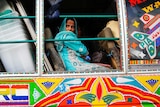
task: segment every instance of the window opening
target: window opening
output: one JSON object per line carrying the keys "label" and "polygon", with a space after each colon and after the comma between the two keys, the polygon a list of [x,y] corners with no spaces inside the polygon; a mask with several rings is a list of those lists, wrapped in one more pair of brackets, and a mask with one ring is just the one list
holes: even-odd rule
{"label": "window opening", "polygon": [[[53,54],[48,47],[49,46],[55,51],[57,52],[56,47],[52,44],[58,40],[54,39],[56,35],[59,31],[60,26],[62,22],[65,17],[72,18],[73,16],[76,20],[78,24],[78,38],[73,40],[77,41],[81,41],[87,48],[89,52],[89,62],[92,63],[101,63],[105,65],[109,64],[114,72],[119,71],[121,71],[121,62],[120,57],[121,57],[120,53],[121,49],[119,35],[120,33],[119,28],[119,24],[117,16],[117,13],[116,2],[111,0],[106,2],[105,0],[98,1],[94,1],[93,5],[91,0],[86,0],[79,0],[75,2],[76,1],[69,0],[67,1],[59,0],[58,5],[55,4],[47,1],[44,2],[44,10],[45,16],[44,21],[45,25],[44,26],[45,30],[44,31],[46,36],[45,41],[45,53],[47,54],[54,71],[53,73],[57,72],[56,71],[60,73],[60,71],[64,72],[66,71],[65,66],[60,66],[57,65],[62,65],[64,62],[60,61],[60,62],[54,62],[55,59],[50,55]],[[118,30],[113,30],[113,29],[116,25]],[[55,52],[54,57],[58,57],[57,53],[56,54]],[[96,56],[97,57],[101,57],[101,59],[97,60]],[[108,37],[104,37],[106,32]],[[51,8],[54,4],[55,8],[53,8],[55,9]],[[70,40],[66,40],[65,38],[65,41],[68,41],[73,42]],[[58,66],[58,67],[57,71],[55,67],[56,66]],[[64,40],[59,39],[59,41],[63,41]],[[52,9],[52,14],[48,14],[51,13],[51,9]],[[53,10],[54,10],[55,14],[53,14]],[[97,55],[102,55],[103,57],[99,56]],[[54,63],[58,64],[54,66]],[[52,74],[52,70],[48,72],[51,72]],[[97,3],[99,4],[101,5],[97,5]],[[47,73],[48,71],[44,71]],[[53,0],[48,0],[51,1]],[[58,16],[53,16],[56,15]],[[48,45],[51,44],[53,45]]]}
{"label": "window opening", "polygon": [[26,7],[25,5],[24,7],[24,0],[20,1],[21,0],[1,0],[0,3],[0,29],[1,29],[0,34],[1,39],[0,42],[0,51],[1,49],[0,58],[0,69],[3,74],[18,74],[16,73],[25,74],[35,74],[36,72],[36,48],[35,44],[36,40],[36,36],[34,28],[35,28],[35,21],[34,23],[35,17],[34,9],[35,4],[34,3],[35,1],[30,2],[31,6],[33,4],[34,6],[30,9],[33,9],[32,14],[25,11]]}
{"label": "window opening", "polygon": [[159,39],[160,33],[160,26],[159,28],[160,17],[159,10],[160,12],[159,4],[159,0],[150,0],[138,2],[134,2],[129,0],[126,0],[126,5],[128,21],[128,30],[127,28],[128,36],[128,40],[129,52],[128,50],[129,56],[129,62],[128,60],[129,68],[129,72],[149,72],[158,71],[159,73],[160,68],[159,63],[160,65],[160,47],[159,43],[160,37]]}

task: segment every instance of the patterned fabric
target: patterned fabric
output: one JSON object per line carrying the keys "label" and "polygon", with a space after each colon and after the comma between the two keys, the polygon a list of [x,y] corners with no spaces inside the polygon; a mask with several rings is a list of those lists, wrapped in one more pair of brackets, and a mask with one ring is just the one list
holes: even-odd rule
{"label": "patterned fabric", "polygon": [[[89,71],[100,70],[107,71],[110,69],[102,66],[100,66],[99,65],[92,63],[90,63],[84,60],[82,57],[87,55],[89,54],[86,46],[80,41],[55,41],[56,49],[57,49],[62,60],[64,64],[67,71]],[[65,31],[66,22],[66,18],[65,18],[60,28],[60,32],[56,35],[55,39],[77,39],[77,23],[76,25],[76,29],[75,33],[69,31]]]}

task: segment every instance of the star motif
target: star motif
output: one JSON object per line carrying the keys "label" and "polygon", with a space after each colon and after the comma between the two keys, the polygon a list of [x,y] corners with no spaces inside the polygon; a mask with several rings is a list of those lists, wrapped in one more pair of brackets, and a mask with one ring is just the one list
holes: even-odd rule
{"label": "star motif", "polygon": [[141,52],[137,55],[143,59],[145,57],[143,56],[147,56],[142,52]]}
{"label": "star motif", "polygon": [[136,49],[137,45],[138,46],[134,41],[131,45],[132,48]]}
{"label": "star motif", "polygon": [[136,21],[134,21],[133,26],[137,28],[138,28],[138,27],[140,23]]}

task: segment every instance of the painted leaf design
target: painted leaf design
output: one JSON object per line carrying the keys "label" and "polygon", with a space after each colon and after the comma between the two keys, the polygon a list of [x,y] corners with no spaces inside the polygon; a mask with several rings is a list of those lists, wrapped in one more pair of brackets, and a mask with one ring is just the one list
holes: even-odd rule
{"label": "painted leaf design", "polygon": [[85,94],[80,97],[80,98],[84,99],[91,103],[95,100],[96,96],[97,95],[91,94]]}
{"label": "painted leaf design", "polygon": [[113,95],[107,95],[102,98],[104,101],[105,102],[109,105],[114,99],[119,98],[117,96]]}

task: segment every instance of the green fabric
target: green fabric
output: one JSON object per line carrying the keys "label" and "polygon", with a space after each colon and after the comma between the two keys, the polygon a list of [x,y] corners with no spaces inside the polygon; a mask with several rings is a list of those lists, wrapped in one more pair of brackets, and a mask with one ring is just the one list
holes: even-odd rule
{"label": "green fabric", "polygon": [[13,10],[6,10],[2,12],[0,12],[0,16],[5,15],[13,12],[11,11]]}

